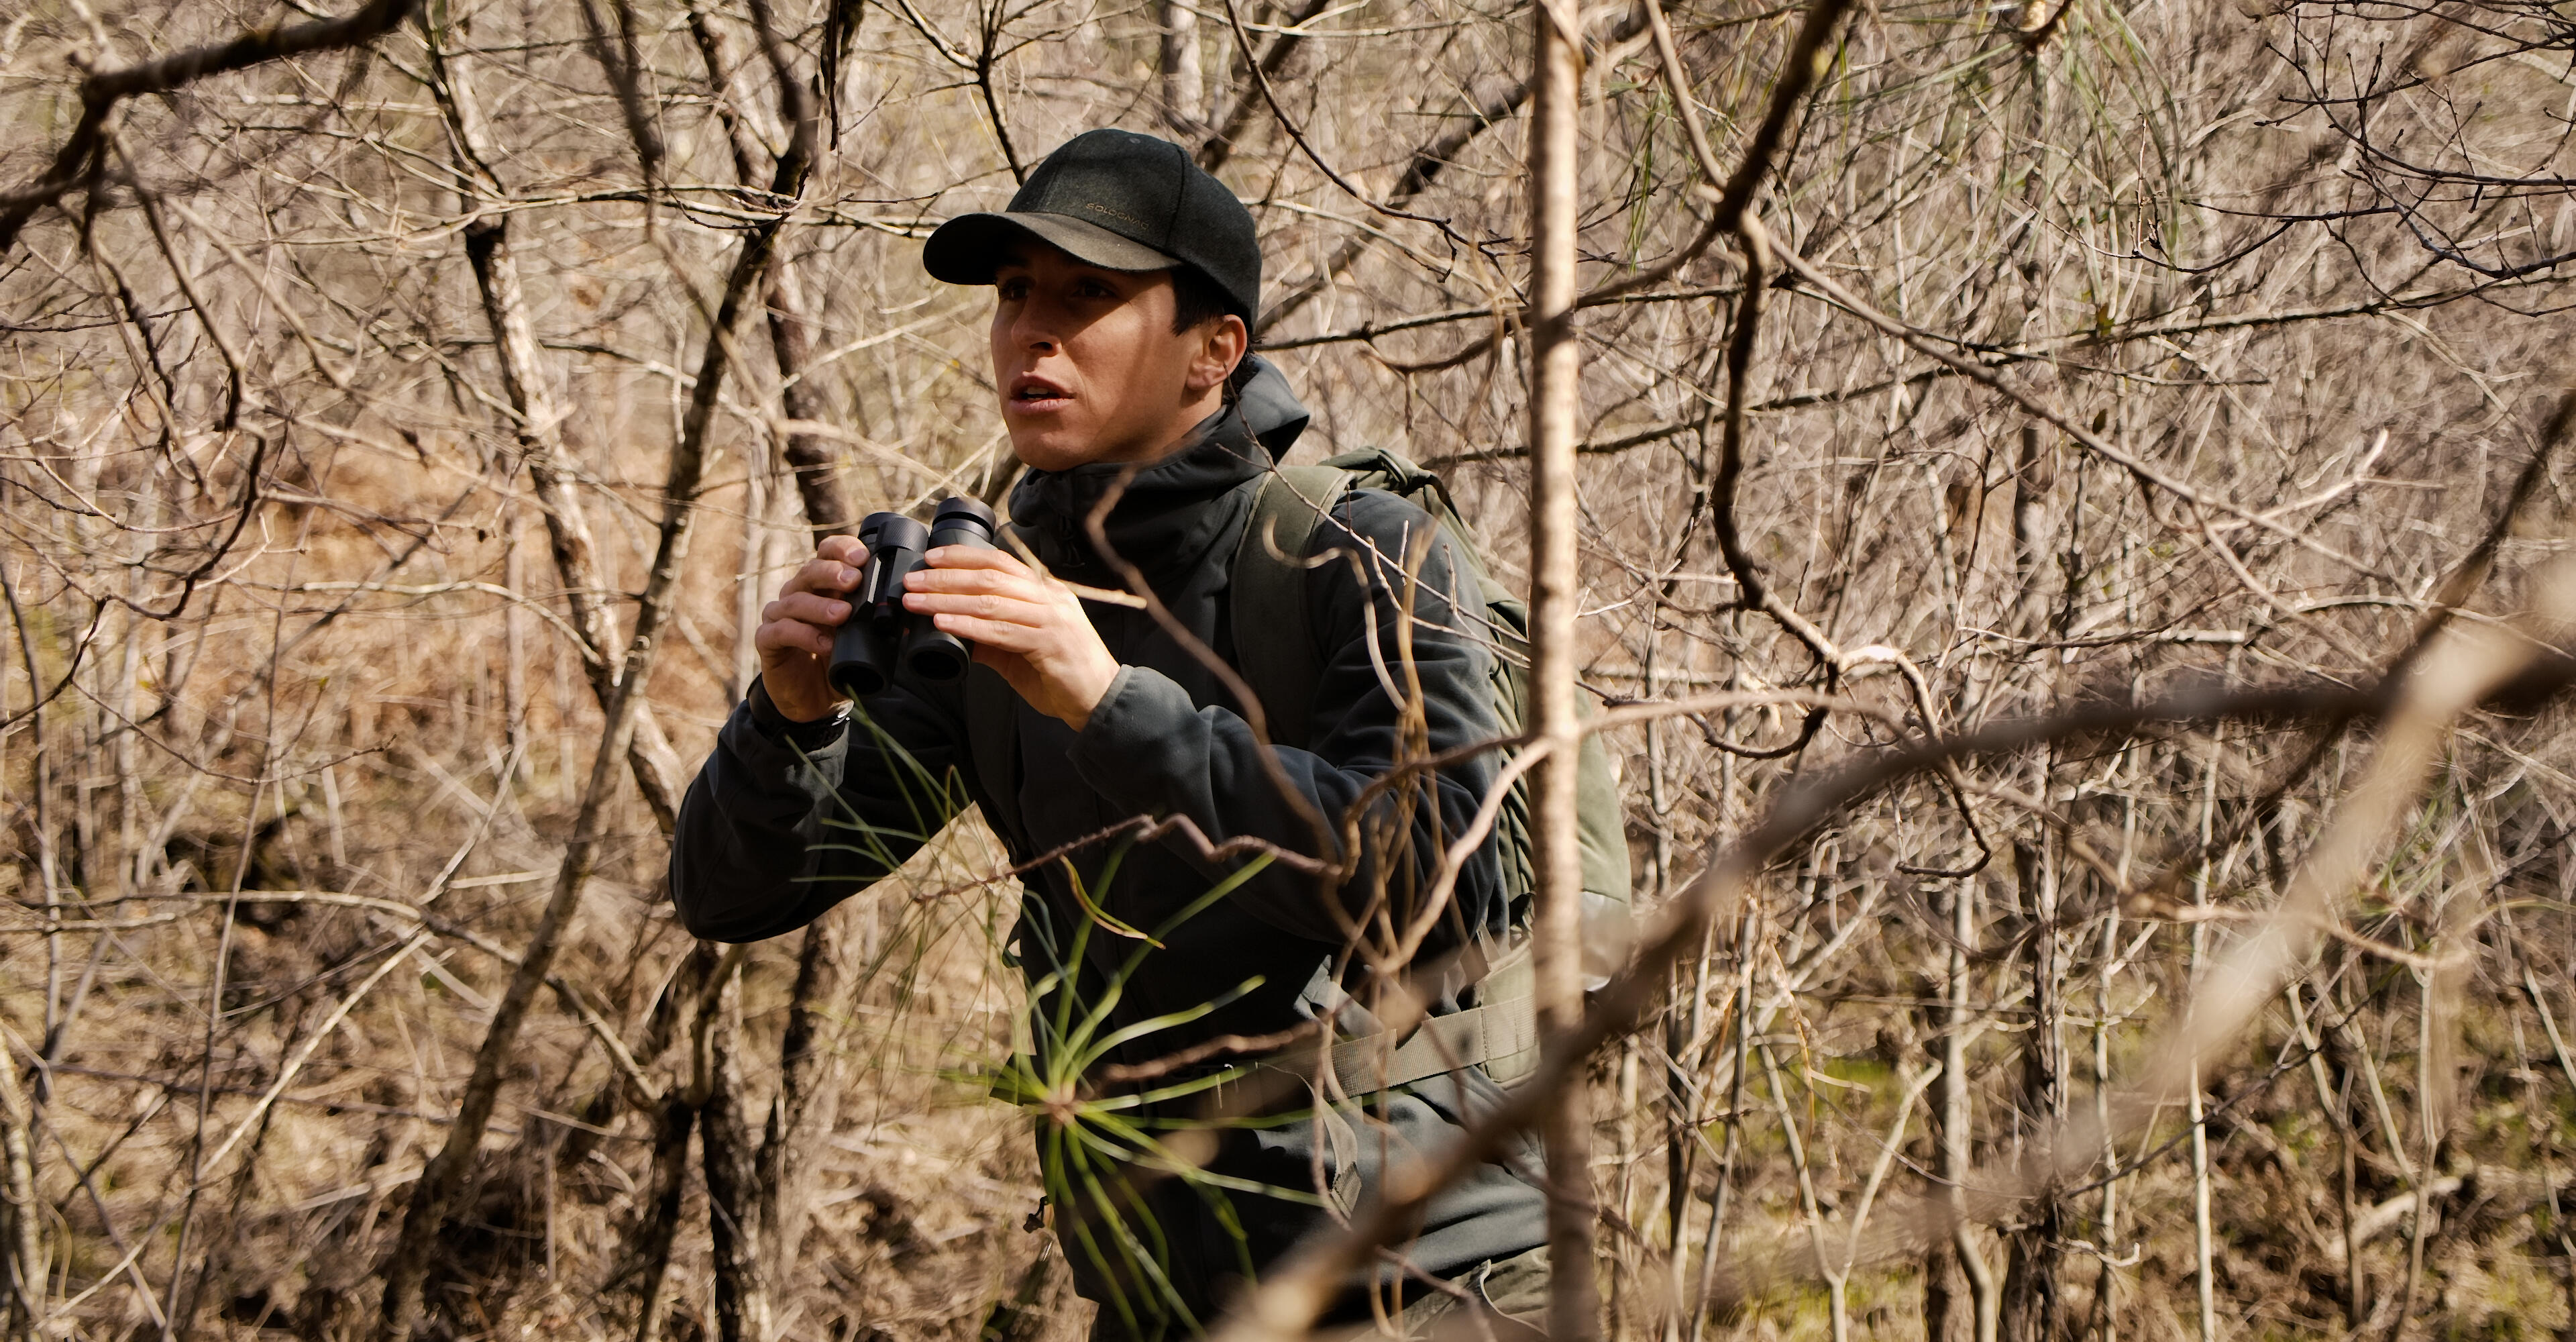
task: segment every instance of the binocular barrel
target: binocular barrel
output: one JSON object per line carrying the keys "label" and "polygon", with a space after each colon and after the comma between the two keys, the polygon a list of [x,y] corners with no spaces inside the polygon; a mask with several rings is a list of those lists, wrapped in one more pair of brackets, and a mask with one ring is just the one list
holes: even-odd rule
{"label": "binocular barrel", "polygon": [[904,609],[905,576],[921,565],[928,550],[957,545],[992,548],[998,522],[989,508],[973,498],[953,497],[940,503],[929,527],[899,513],[879,512],[864,519],[858,537],[866,554],[860,580],[847,597],[852,612],[835,637],[826,676],[838,693],[862,699],[882,693],[893,683],[898,666],[921,680],[944,682],[962,678],[971,662],[971,648],[963,639],[935,628],[930,618]]}
{"label": "binocular barrel", "polygon": [[[917,678],[935,682],[954,681],[964,676],[973,659],[969,643],[953,634],[936,629],[927,615],[909,619],[901,653],[904,666]],[[929,550],[953,545],[992,549],[996,523],[994,513],[979,501],[965,497],[951,497],[936,509],[928,538]]]}

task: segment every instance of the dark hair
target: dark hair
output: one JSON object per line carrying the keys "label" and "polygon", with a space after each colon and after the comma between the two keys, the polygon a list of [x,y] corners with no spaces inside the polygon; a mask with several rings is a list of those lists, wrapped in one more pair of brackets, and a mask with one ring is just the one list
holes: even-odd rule
{"label": "dark hair", "polygon": [[[1171,269],[1175,306],[1172,330],[1176,334],[1185,333],[1205,323],[1230,314],[1241,316],[1225,290],[1203,272],[1194,267],[1185,265]],[[1245,355],[1238,361],[1227,382],[1226,399],[1230,403],[1236,399],[1255,373],[1248,342]],[[1247,316],[1246,327],[1249,336],[1250,321]]]}
{"label": "dark hair", "polygon": [[1212,279],[1195,267],[1184,265],[1170,270],[1174,288],[1175,310],[1172,330],[1176,334],[1183,333],[1206,322],[1235,312],[1230,296]]}

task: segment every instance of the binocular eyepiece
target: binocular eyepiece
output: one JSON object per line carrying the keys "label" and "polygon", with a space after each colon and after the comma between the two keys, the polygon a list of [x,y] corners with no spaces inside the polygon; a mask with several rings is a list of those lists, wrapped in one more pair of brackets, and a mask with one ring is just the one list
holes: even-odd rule
{"label": "binocular eyepiece", "polygon": [[857,537],[866,553],[860,581],[847,596],[852,612],[835,635],[826,677],[843,696],[868,699],[891,686],[898,666],[922,681],[947,682],[964,677],[972,659],[968,642],[934,627],[931,618],[904,609],[905,576],[920,566],[928,550],[953,545],[993,548],[998,523],[993,512],[977,499],[959,496],[940,502],[928,527],[897,512],[878,512],[864,519]]}

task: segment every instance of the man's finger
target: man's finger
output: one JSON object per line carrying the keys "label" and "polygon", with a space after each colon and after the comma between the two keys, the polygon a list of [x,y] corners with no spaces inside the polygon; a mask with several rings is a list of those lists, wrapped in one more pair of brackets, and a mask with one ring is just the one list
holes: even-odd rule
{"label": "man's finger", "polygon": [[764,623],[755,631],[755,650],[764,656],[781,652],[800,652],[819,656],[828,654],[832,644],[832,630],[789,619],[775,619]]}
{"label": "man's finger", "polygon": [[914,592],[907,595],[905,605],[907,610],[931,615],[952,614],[1026,626],[1049,624],[1055,608],[1052,603],[1029,600],[1009,592],[971,592],[937,593]]}
{"label": "man's finger", "polygon": [[1043,601],[1052,596],[1052,589],[1025,571],[1018,573],[994,569],[916,569],[905,578],[908,593],[973,593],[999,595],[1027,601]]}
{"label": "man's finger", "polygon": [[979,646],[987,646],[1015,653],[1027,653],[1043,642],[1044,631],[1035,626],[968,614],[942,613],[934,617],[935,627]]}
{"label": "man's finger", "polygon": [[993,570],[1034,577],[1034,572],[1020,559],[1006,550],[977,546],[943,546],[926,552],[925,559],[932,570]]}
{"label": "man's finger", "polygon": [[848,602],[808,591],[790,591],[765,606],[761,615],[764,621],[791,620],[826,628],[837,627],[847,619],[851,609]]}
{"label": "man's finger", "polygon": [[[915,569],[906,578],[907,591],[952,591],[1007,590],[991,584],[1017,581],[1026,585],[1018,590],[1029,600],[1046,600],[1059,591],[1069,593],[1083,601],[1135,609],[1146,609],[1149,603],[1133,593],[1084,586],[1056,577],[1042,576],[1014,558],[1003,556],[1007,564],[958,563],[942,568]],[[996,554],[992,551],[972,551],[965,547],[944,547],[932,554]]]}
{"label": "man's finger", "polygon": [[801,592],[820,592],[834,594],[845,592],[855,585],[860,575],[860,568],[829,557],[820,556],[808,561],[789,577],[781,590],[782,597]]}

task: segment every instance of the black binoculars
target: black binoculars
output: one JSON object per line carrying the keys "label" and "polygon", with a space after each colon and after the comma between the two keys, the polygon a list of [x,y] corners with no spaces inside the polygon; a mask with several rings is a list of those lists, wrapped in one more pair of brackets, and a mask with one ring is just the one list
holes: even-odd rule
{"label": "black binoculars", "polygon": [[989,507],[970,497],[952,497],[939,504],[928,527],[897,512],[877,512],[864,519],[857,537],[866,553],[860,580],[847,597],[852,612],[835,635],[827,675],[834,689],[851,698],[868,698],[884,692],[893,682],[898,666],[920,680],[944,682],[964,677],[972,659],[968,642],[934,627],[931,617],[904,609],[905,576],[921,566],[928,550],[953,545],[993,548],[998,521]]}

